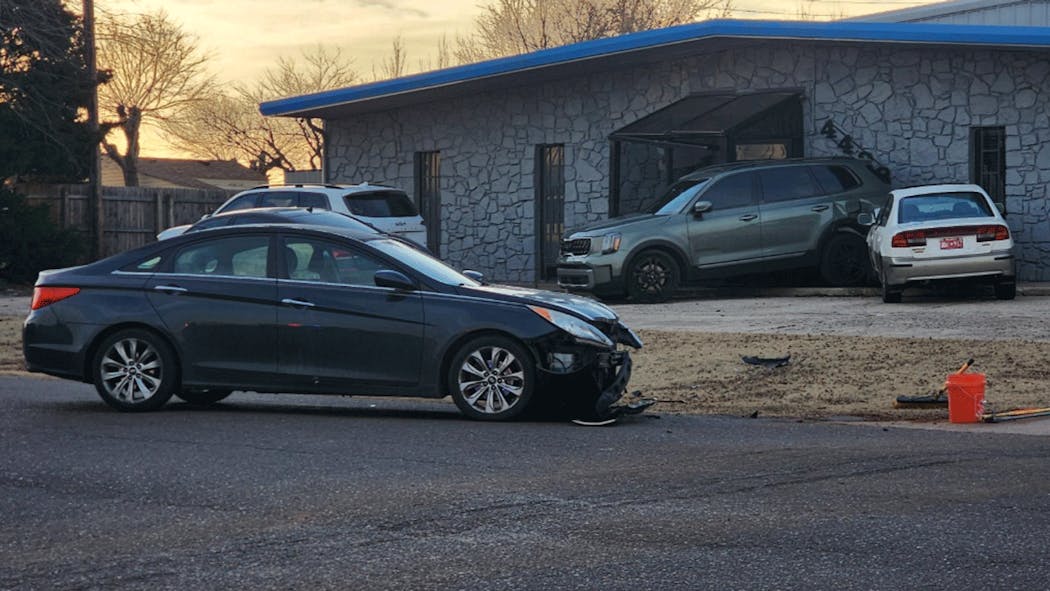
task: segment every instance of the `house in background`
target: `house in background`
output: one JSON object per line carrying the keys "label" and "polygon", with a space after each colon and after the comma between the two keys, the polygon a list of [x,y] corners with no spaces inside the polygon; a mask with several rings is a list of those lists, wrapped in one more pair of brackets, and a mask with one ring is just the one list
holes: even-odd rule
{"label": "house in background", "polygon": [[715,20],[609,38],[261,104],[263,115],[322,118],[327,132],[323,181],[389,183],[415,194],[429,231],[437,235],[440,256],[455,267],[475,269],[498,281],[528,282],[552,277],[563,234],[571,227],[645,209],[676,177],[706,164],[748,159],[844,155],[863,156],[888,173],[895,187],[932,183],[976,182],[1005,204],[1017,247],[1020,279],[1050,281],[1050,27],[879,22],[804,22]]}
{"label": "house in background", "polygon": [[[252,170],[235,161],[162,158],[141,157],[139,161],[139,183],[141,187],[166,188],[178,187],[216,190],[217,189],[233,192],[267,184],[267,176],[263,173]],[[101,160],[102,178],[102,186],[124,186],[123,174],[121,168],[111,159],[103,154]]]}
{"label": "house in background", "polygon": [[978,25],[1050,26],[1050,0],[953,0],[947,2],[943,2],[883,12],[847,19],[852,21],[932,23]]}

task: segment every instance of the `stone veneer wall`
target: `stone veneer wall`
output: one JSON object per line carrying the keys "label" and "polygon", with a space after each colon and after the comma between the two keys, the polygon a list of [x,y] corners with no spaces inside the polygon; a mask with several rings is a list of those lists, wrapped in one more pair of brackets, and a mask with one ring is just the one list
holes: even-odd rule
{"label": "stone veneer wall", "polygon": [[565,228],[607,218],[609,133],[691,93],[703,91],[801,88],[804,94],[804,122],[807,156],[838,155],[837,148],[818,131],[829,116],[892,170],[894,187],[931,183],[969,181],[969,131],[971,126],[1005,126],[1007,138],[1007,216],[1016,239],[1022,280],[1050,280],[1050,222],[1046,200],[1050,175],[1050,52],[805,43],[762,43],[646,67],[594,74],[582,78],[517,88],[328,122],[330,135],[329,182],[386,182],[413,190],[413,152],[440,150],[443,209],[441,256],[456,267],[479,269],[496,281],[530,282],[535,273],[534,146],[543,143],[564,143],[566,165]]}

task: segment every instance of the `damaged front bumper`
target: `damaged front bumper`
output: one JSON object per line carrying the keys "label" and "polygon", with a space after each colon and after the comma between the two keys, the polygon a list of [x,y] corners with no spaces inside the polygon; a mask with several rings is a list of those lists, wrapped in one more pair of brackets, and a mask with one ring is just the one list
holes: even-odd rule
{"label": "damaged front bumper", "polygon": [[[578,343],[570,339],[556,338],[540,345],[541,370],[549,376],[548,385],[577,418],[596,419],[609,419],[624,413],[638,413],[651,405],[652,401],[637,401],[629,405],[617,405],[626,392],[633,365],[630,352],[625,349],[603,349]],[[638,336],[619,321],[603,326],[603,332],[614,343],[614,347],[622,345],[639,350],[643,345]]]}

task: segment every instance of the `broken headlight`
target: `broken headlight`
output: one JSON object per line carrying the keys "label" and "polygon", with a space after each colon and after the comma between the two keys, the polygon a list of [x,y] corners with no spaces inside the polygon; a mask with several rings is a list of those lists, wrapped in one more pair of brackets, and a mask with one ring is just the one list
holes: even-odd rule
{"label": "broken headlight", "polygon": [[542,307],[529,305],[529,309],[555,326],[573,336],[578,342],[601,347],[614,347],[614,343],[605,335],[594,326],[574,316]]}

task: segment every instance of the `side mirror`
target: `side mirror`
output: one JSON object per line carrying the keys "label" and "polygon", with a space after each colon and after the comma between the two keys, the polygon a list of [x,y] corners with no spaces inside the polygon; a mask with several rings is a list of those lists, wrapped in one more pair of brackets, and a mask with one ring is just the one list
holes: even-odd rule
{"label": "side mirror", "polygon": [[874,224],[874,219],[873,214],[869,213],[860,213],[857,217],[857,223],[862,226],[870,226]]}
{"label": "side mirror", "polygon": [[202,220],[210,218],[212,214],[208,213],[206,213],[201,216],[200,220]]}
{"label": "side mirror", "polygon": [[461,272],[465,276],[479,283],[484,285],[485,283],[483,274],[477,271],[469,270],[465,270]]}
{"label": "side mirror", "polygon": [[387,269],[383,269],[376,272],[374,276],[374,281],[376,286],[390,288],[403,291],[410,291],[415,289],[416,285],[414,281],[404,274],[398,271]]}
{"label": "side mirror", "polygon": [[693,215],[699,216],[713,209],[713,204],[709,201],[699,201],[694,204],[693,209]]}

